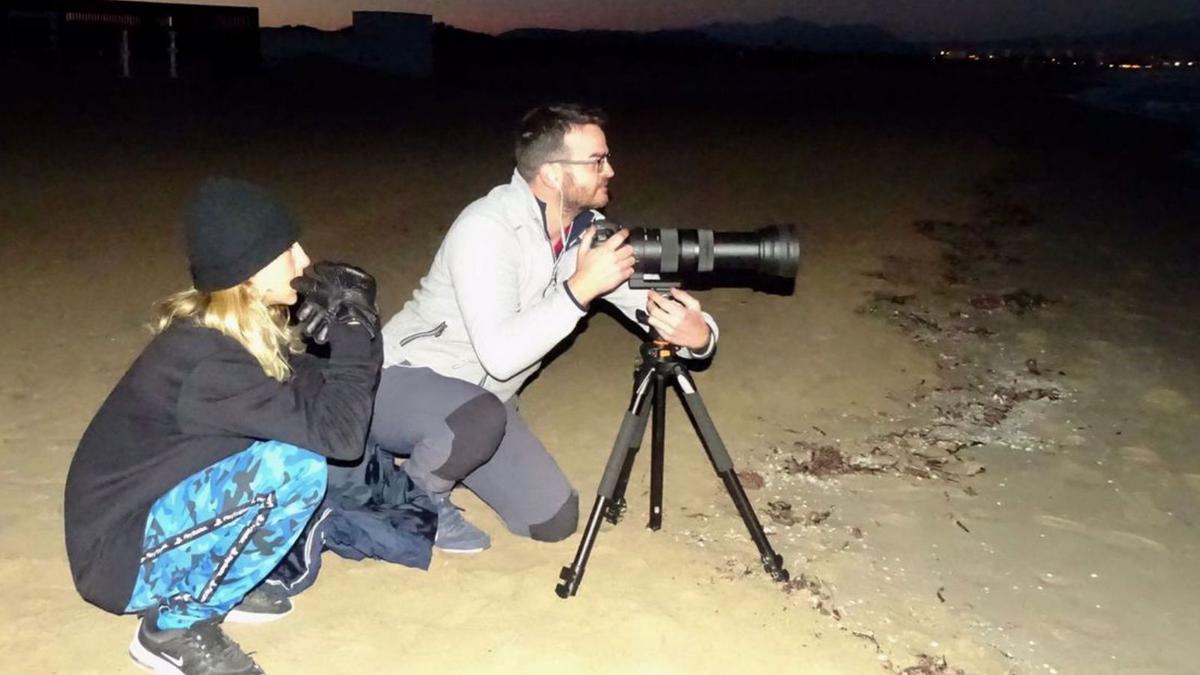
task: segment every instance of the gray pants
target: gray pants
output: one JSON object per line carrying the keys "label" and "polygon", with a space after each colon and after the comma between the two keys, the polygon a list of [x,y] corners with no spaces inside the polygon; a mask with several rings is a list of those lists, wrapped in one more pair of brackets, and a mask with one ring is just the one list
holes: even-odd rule
{"label": "gray pants", "polygon": [[461,380],[445,377],[423,367],[395,366],[384,369],[375,401],[374,415],[368,442],[398,456],[408,456],[403,468],[418,486],[434,495],[448,492],[460,481],[494,509],[513,533],[542,541],[559,541],[573,534],[578,522],[578,496],[546,448],[535,438],[519,414],[515,397],[504,403],[481,387]]}

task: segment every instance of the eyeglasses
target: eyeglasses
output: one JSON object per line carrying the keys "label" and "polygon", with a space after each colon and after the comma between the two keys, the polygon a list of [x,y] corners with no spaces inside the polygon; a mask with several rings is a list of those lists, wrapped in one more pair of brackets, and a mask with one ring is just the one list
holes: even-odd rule
{"label": "eyeglasses", "polygon": [[580,160],[569,160],[565,159],[553,160],[549,160],[548,163],[557,163],[562,164],[592,166],[594,170],[598,173],[602,172],[610,163],[611,153],[606,153],[598,157],[592,159]]}

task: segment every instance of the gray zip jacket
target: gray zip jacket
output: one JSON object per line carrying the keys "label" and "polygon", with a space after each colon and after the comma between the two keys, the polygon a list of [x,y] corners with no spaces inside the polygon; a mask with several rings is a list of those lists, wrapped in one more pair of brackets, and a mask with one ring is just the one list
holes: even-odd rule
{"label": "gray zip jacket", "polygon": [[[510,183],[495,188],[465,208],[452,225],[413,297],[384,327],[384,367],[403,365],[429,368],[442,375],[478,384],[504,400],[511,398],[540,365],[543,357],[572,331],[586,312],[567,291],[565,281],[576,271],[578,237],[555,260],[538,203],[525,179],[515,172]],[[648,291],[629,289],[627,282],[603,297],[636,323],[635,313],[646,306]],[[715,348],[718,328],[710,315],[704,314],[713,336],[703,353],[679,352],[686,358],[707,358]],[[594,211],[596,221],[603,217]]]}

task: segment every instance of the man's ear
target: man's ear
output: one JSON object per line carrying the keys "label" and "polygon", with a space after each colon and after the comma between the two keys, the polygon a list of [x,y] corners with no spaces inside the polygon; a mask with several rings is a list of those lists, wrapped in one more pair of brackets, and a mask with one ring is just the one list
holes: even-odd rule
{"label": "man's ear", "polygon": [[539,173],[541,179],[546,185],[558,189],[562,188],[561,166],[555,164],[547,163],[540,166]]}

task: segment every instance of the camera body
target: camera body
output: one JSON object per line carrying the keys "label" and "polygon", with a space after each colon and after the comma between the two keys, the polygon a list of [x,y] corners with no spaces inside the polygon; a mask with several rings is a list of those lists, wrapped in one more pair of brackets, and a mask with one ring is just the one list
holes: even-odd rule
{"label": "camera body", "polygon": [[[794,279],[799,263],[799,243],[792,225],[773,225],[751,232],[715,231],[710,229],[648,228],[628,228],[630,233],[626,243],[633,248],[635,259],[634,273],[629,282],[630,288],[662,290],[672,288],[701,289],[717,287],[744,287],[770,291],[777,290],[780,281],[789,282]],[[593,246],[601,244],[622,227],[609,221],[597,222]]]}

